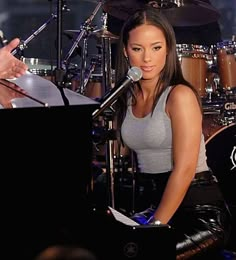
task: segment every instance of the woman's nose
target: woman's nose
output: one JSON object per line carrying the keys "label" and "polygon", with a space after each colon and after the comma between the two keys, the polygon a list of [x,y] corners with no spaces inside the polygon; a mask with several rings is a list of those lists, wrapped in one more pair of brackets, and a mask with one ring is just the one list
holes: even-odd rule
{"label": "woman's nose", "polygon": [[151,59],[151,55],[150,51],[146,50],[144,53],[144,57],[143,58],[145,62],[149,62]]}

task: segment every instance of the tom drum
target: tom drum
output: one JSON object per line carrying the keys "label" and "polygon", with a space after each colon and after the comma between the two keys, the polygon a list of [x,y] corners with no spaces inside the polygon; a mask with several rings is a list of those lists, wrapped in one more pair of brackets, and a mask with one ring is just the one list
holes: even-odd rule
{"label": "tom drum", "polygon": [[224,90],[230,90],[234,88],[235,88],[236,91],[236,42],[234,41],[224,41],[217,44],[217,61],[220,79],[220,83]]}
{"label": "tom drum", "polygon": [[210,53],[210,48],[206,46],[201,45],[187,44],[177,44],[177,52],[178,56],[181,66],[184,78],[188,81],[196,88],[199,93],[201,97],[205,97],[207,95],[206,88],[208,73],[208,68],[213,62],[213,57]]}

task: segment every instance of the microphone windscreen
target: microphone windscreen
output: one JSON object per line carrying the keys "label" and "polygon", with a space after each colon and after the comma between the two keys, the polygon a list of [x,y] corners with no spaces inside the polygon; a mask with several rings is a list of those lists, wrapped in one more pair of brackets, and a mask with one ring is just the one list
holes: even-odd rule
{"label": "microphone windscreen", "polygon": [[138,67],[131,67],[128,72],[128,75],[132,80],[133,81],[135,82],[141,79],[142,75],[142,70]]}

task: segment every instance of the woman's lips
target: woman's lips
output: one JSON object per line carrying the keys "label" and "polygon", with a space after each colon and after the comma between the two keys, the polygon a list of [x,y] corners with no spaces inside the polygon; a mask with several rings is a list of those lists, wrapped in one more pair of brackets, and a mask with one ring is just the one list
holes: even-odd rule
{"label": "woman's lips", "polygon": [[147,66],[149,67],[141,67],[141,69],[145,72],[149,72],[153,70],[153,67],[151,66]]}

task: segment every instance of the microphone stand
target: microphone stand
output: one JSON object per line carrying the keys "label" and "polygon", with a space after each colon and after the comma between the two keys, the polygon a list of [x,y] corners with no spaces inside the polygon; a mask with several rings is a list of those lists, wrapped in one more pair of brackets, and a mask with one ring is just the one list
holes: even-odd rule
{"label": "microphone stand", "polygon": [[[122,94],[129,85],[141,79],[142,75],[142,71],[140,68],[136,67],[131,67],[128,72],[125,79],[113,87],[110,91],[105,93],[104,97],[101,98],[102,102],[101,100],[100,108],[95,110],[92,114],[92,118],[95,119],[109,106],[112,113],[113,111],[112,105],[116,102],[118,97]],[[114,144],[112,141],[116,139],[114,133],[111,139],[110,137],[106,148],[106,173],[108,189],[108,202],[113,208],[115,207],[114,198],[114,166],[113,161],[114,157],[112,153],[113,151],[114,153]],[[106,121],[107,133],[111,132],[113,124],[113,118],[109,117],[110,118]]]}
{"label": "microphone stand", "polygon": [[[107,133],[108,139],[106,145],[106,175],[107,185],[108,199],[108,203],[111,207],[115,208],[115,203],[114,184],[114,158],[113,154],[114,150],[114,140],[116,139],[114,134],[113,127],[113,116],[111,116],[111,113],[106,113],[106,110],[104,113],[105,132]],[[100,116],[104,110],[105,110],[111,105],[115,103],[117,99],[123,92],[125,88],[125,84],[122,84],[113,92],[100,104],[100,108],[95,110],[92,114],[92,118],[93,120]],[[110,108],[112,113],[113,112],[112,108]]]}
{"label": "microphone stand", "polygon": [[64,7],[64,3],[63,0],[58,0],[57,3],[57,17],[58,15],[57,24],[57,66],[55,70],[55,83],[59,90],[63,100],[65,106],[67,106],[69,105],[69,101],[65,95],[63,87],[64,87],[64,77],[66,72],[62,67],[61,57],[62,49],[62,12]]}

